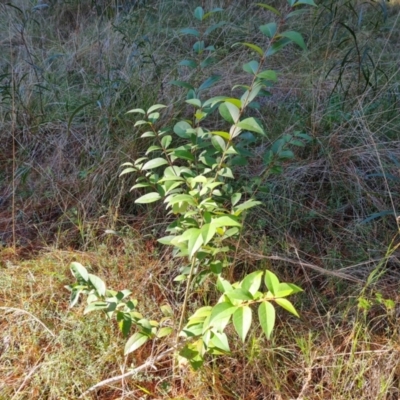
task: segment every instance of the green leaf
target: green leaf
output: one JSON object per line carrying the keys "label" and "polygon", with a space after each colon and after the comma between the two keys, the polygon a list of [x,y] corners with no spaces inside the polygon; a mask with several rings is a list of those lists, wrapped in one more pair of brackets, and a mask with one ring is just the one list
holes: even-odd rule
{"label": "green leaf", "polygon": [[237,309],[237,307],[232,305],[231,303],[223,302],[221,302],[214,306],[211,312],[209,326],[219,327],[218,326],[220,321],[227,322],[225,321],[228,317],[228,321],[230,317]]}
{"label": "green leaf", "polygon": [[242,193],[235,193],[231,196],[231,200],[232,206],[235,206],[240,200],[242,196]]}
{"label": "green leaf", "polygon": [[125,355],[129,354],[134,351],[140,347],[145,343],[148,341],[149,337],[140,332],[136,332],[135,334],[130,337],[125,346],[124,355]]}
{"label": "green leaf", "polygon": [[237,125],[237,126],[245,130],[262,134],[264,134],[264,130],[263,129],[259,124],[254,117],[250,117],[240,121]]}
{"label": "green leaf", "polygon": [[162,305],[160,308],[162,312],[165,317],[172,317],[174,314],[172,308],[169,304],[164,304],[166,305]]}
{"label": "green leaf", "polygon": [[191,259],[195,253],[199,250],[203,243],[203,238],[200,229],[193,228],[192,230],[191,228],[191,233],[188,241],[188,245],[189,259]]}
{"label": "green leaf", "polygon": [[240,115],[240,111],[238,107],[237,107],[233,104],[229,102],[225,102],[221,104],[220,103],[219,110],[220,114],[224,120],[232,124],[236,123]]}
{"label": "green leaf", "polygon": [[243,65],[243,69],[244,71],[255,75],[257,72],[259,67],[259,63],[257,61],[253,60],[254,61],[250,61],[250,62]]}
{"label": "green leaf", "polygon": [[140,204],[146,204],[154,202],[159,200],[162,198],[158,192],[151,192],[135,200],[135,203]]}
{"label": "green leaf", "polygon": [[72,273],[77,280],[79,280],[81,279],[88,283],[89,279],[89,275],[87,269],[81,264],[77,262],[72,262],[70,265],[70,266]]}
{"label": "green leaf", "polygon": [[179,31],[182,33],[188,35],[192,35],[198,37],[200,37],[200,33],[197,29],[189,28],[184,28]]}
{"label": "green leaf", "polygon": [[275,299],[275,301],[276,303],[289,312],[298,317],[300,317],[299,316],[296,310],[293,305],[289,300],[282,298],[279,298]]}
{"label": "green leaf", "polygon": [[272,70],[267,70],[263,71],[258,74],[257,75],[258,78],[264,79],[270,81],[276,82],[277,80],[277,76],[276,71]]}
{"label": "green leaf", "polygon": [[240,307],[237,309],[233,315],[233,324],[237,333],[242,341],[243,342],[245,342],[245,339],[251,326],[252,320],[252,311],[250,307],[248,306],[243,306],[245,307]]}
{"label": "green leaf", "polygon": [[234,207],[235,213],[238,211],[242,211],[247,209],[252,208],[258,205],[263,204],[261,202],[253,200],[248,200],[243,203],[239,205]]}
{"label": "green leaf", "polygon": [[89,312],[101,310],[107,309],[109,303],[101,301],[96,301],[98,302],[94,302],[90,303],[86,308],[85,307],[84,314],[88,314]]}
{"label": "green leaf", "polygon": [[270,11],[279,16],[281,16],[280,12],[275,8],[266,4],[261,3],[257,3],[255,4],[266,9]]}
{"label": "green leaf", "polygon": [[234,179],[234,177],[231,169],[227,167],[225,167],[218,171],[218,175],[221,176],[229,178]]}
{"label": "green leaf", "polygon": [[243,45],[250,48],[251,49],[255,51],[262,56],[264,55],[264,51],[258,46],[251,43],[243,42],[239,42],[241,43],[236,43],[232,46],[235,46],[239,44]]}
{"label": "green leaf", "polygon": [[193,46],[193,50],[198,54],[202,53],[203,52],[205,48],[205,44],[204,41],[196,41]]}
{"label": "green leaf", "polygon": [[189,151],[185,150],[180,150],[176,149],[173,154],[178,158],[187,160],[192,161],[196,160],[195,159],[194,155]]}
{"label": "green leaf", "polygon": [[147,113],[148,115],[159,109],[167,107],[165,105],[161,104],[156,104],[152,106],[148,109]]}
{"label": "green leaf", "polygon": [[219,275],[222,271],[223,267],[223,263],[219,260],[217,260],[210,263],[210,269],[212,273]]}
{"label": "green leaf", "polygon": [[248,301],[253,300],[253,296],[252,295],[249,291],[242,288],[238,288],[231,291],[225,293],[226,297],[227,295],[230,300],[239,300]]}
{"label": "green leaf", "polygon": [[251,89],[245,91],[241,97],[241,101],[243,105],[243,108],[247,107],[247,106],[259,93],[262,87],[262,84],[259,82],[257,82],[253,85],[252,85]]}
{"label": "green leaf", "polygon": [[202,21],[204,16],[204,11],[202,7],[197,7],[194,12],[194,16],[197,20]]}
{"label": "green leaf", "polygon": [[211,221],[211,223],[215,228],[219,227],[234,226],[241,227],[241,224],[237,221],[235,217],[231,215],[225,215],[227,216],[223,216],[215,218]]}
{"label": "green leaf", "polygon": [[135,189],[149,187],[152,185],[145,183],[139,183],[134,185],[130,188],[130,192],[131,191]]}
{"label": "green leaf", "polygon": [[124,337],[128,336],[130,330],[132,325],[132,319],[130,315],[126,313],[120,312],[118,312],[117,315],[117,320],[119,328],[122,333]]}
{"label": "green leaf", "polygon": [[229,140],[230,138],[230,136],[228,132],[220,131],[213,131],[209,133],[211,133],[211,134],[220,136],[221,137],[226,140]]}
{"label": "green leaf", "polygon": [[161,143],[164,149],[168,148],[172,141],[172,137],[169,135],[164,136],[161,140]]}
{"label": "green leaf", "polygon": [[267,51],[265,55],[268,57],[269,56],[271,56],[279,51],[284,47],[292,42],[290,39],[283,37],[281,37],[273,43]]}
{"label": "green leaf", "polygon": [[277,297],[285,297],[302,291],[302,289],[297,286],[293,284],[283,283],[279,283],[278,288],[275,294],[273,294]]}
{"label": "green leaf", "polygon": [[252,273],[247,275],[243,280],[241,284],[241,288],[244,290],[248,291],[253,295],[259,290],[261,283],[263,272],[264,271],[256,271]]}
{"label": "green leaf", "polygon": [[203,225],[201,229],[201,233],[203,240],[204,245],[206,245],[214,236],[216,232],[216,227],[209,223],[204,225]]}
{"label": "green leaf", "polygon": [[275,323],[275,316],[276,318],[275,310],[272,304],[268,302],[262,302],[259,307],[258,310],[258,314],[261,327],[267,338],[268,339],[270,339]]}
{"label": "green leaf", "polygon": [[271,39],[274,37],[277,31],[277,25],[275,22],[271,22],[271,23],[266,24],[259,27],[262,33]]}
{"label": "green leaf", "polygon": [[284,37],[289,39],[295,43],[303,49],[306,50],[307,48],[303,38],[301,34],[297,32],[293,31],[287,31],[282,33],[278,36]]}
{"label": "green leaf", "polygon": [[217,281],[217,288],[220,292],[225,293],[233,290],[231,284],[221,276],[218,276]]}
{"label": "green leaf", "polygon": [[201,62],[200,65],[201,68],[205,68],[213,64],[217,61],[216,58],[210,56],[208,57]]}
{"label": "green leaf", "polygon": [[167,160],[166,160],[163,158],[157,158],[150,160],[143,165],[142,169],[145,170],[153,169],[161,166],[164,165],[168,164]]}
{"label": "green leaf", "polygon": [[176,276],[173,280],[175,282],[181,282],[187,280],[187,275],[180,275]]}
{"label": "green leaf", "polygon": [[189,123],[185,121],[178,121],[180,122],[176,123],[173,129],[174,133],[178,135],[180,137],[186,139],[190,138],[192,134],[187,132],[188,130],[193,129]]}
{"label": "green leaf", "polygon": [[198,99],[187,99],[189,100],[185,100],[185,102],[199,108],[201,107],[201,101]]}
{"label": "green leaf", "polygon": [[297,1],[294,5],[294,6],[303,5],[301,4],[317,7],[316,3],[312,0],[297,0]]}
{"label": "green leaf", "polygon": [[89,280],[97,292],[100,296],[105,296],[106,292],[106,286],[104,282],[98,277],[92,274],[88,274]]}
{"label": "green leaf", "polygon": [[202,83],[198,89],[199,92],[207,89],[211,87],[222,78],[221,77],[220,75],[216,75],[209,77],[207,80]]}
{"label": "green leaf", "polygon": [[280,285],[278,277],[273,273],[270,271],[266,270],[264,280],[267,287],[270,292],[275,295],[279,290],[279,285]]}
{"label": "green leaf", "polygon": [[[213,335],[209,343],[209,347],[215,347],[224,352],[230,352],[230,350],[228,340],[226,334],[222,332],[214,331],[213,330]],[[211,343],[214,346],[210,346]]]}
{"label": "green leaf", "polygon": [[219,136],[213,136],[211,139],[211,141],[216,150],[217,150],[220,152],[224,152],[226,147],[226,144],[223,138]]}
{"label": "green leaf", "polygon": [[165,337],[169,335],[173,332],[173,328],[171,327],[163,327],[158,331],[156,336],[159,338]]}
{"label": "green leaf", "polygon": [[144,115],[147,113],[142,109],[138,108],[137,109],[133,109],[128,111],[127,114],[130,113],[140,113]]}
{"label": "green leaf", "polygon": [[175,195],[171,195],[171,197],[167,198],[165,202],[167,202],[171,205],[182,202],[185,202],[191,205],[196,206],[196,202],[194,198],[191,195],[187,194],[173,194]]}

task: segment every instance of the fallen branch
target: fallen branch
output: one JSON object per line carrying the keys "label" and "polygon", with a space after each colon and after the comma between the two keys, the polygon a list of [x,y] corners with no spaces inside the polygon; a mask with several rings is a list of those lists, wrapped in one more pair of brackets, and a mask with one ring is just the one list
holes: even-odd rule
{"label": "fallen branch", "polygon": [[94,385],[81,394],[79,398],[83,398],[83,397],[99,388],[127,378],[137,374],[142,371],[147,369],[147,368],[151,367],[155,368],[154,364],[164,359],[169,354],[175,350],[175,346],[165,351],[154,357],[149,357],[146,362],[139,366],[121,375],[106,379]]}

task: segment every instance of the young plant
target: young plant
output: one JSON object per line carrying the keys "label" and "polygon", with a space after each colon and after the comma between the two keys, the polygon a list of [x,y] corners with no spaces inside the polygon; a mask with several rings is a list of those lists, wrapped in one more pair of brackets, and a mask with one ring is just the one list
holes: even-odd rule
{"label": "young plant", "polygon": [[[149,204],[162,200],[172,221],[167,228],[168,235],[158,240],[161,244],[172,246],[174,257],[181,257],[188,263],[176,273],[175,281],[185,283],[185,292],[178,322],[174,330],[162,330],[163,334],[174,334],[175,342],[172,347],[179,356],[188,359],[194,368],[200,367],[206,354],[216,355],[229,353],[230,348],[225,329],[231,322],[243,343],[253,322],[253,309],[257,308],[258,319],[267,339],[271,336],[275,323],[275,304],[297,316],[295,308],[286,297],[302,290],[295,285],[279,282],[278,277],[270,271],[255,271],[238,282],[231,283],[223,277],[225,268],[231,263],[230,252],[242,228],[246,211],[260,204],[255,198],[249,197],[235,182],[233,167],[235,158],[240,157],[247,163],[246,155],[236,144],[242,135],[253,134],[265,135],[264,129],[256,118],[249,116],[248,111],[258,95],[277,80],[277,72],[263,69],[266,59],[288,44],[294,43],[305,49],[304,39],[297,31],[281,31],[287,19],[305,11],[298,6],[315,4],[310,0],[289,1],[291,11],[285,18],[275,8],[263,4],[259,5],[279,16],[280,21],[262,25],[259,29],[269,38],[266,50],[253,43],[241,43],[258,54],[258,59],[245,64],[243,69],[251,75],[250,85],[243,85],[244,92],[240,97],[220,96],[202,100],[203,90],[193,90],[185,102],[195,109],[192,121],[184,119],[176,122],[172,128],[162,126],[160,111],[167,106],[160,104],[153,105],[148,109],[136,108],[128,112],[141,116],[134,126],[144,128],[140,138],[153,141],[144,155],[133,162],[125,163],[121,176],[131,173],[136,174],[136,183],[130,190],[146,190],[134,202],[138,204]],[[78,279],[78,285],[71,287],[73,293],[72,304],[76,302],[77,293],[89,290],[89,310],[100,308],[108,312],[117,310],[117,319],[122,327],[128,319],[127,326],[136,325],[138,330],[128,341],[124,354],[130,353],[148,340],[160,336],[161,322],[152,322],[135,313],[136,302],[126,300],[125,292],[106,291],[105,286],[97,287],[97,280],[75,263],[72,271]],[[264,156],[265,170],[273,172],[282,162],[295,157],[289,146],[304,146],[304,141],[310,140],[308,135],[297,132],[291,135],[286,135],[274,143]],[[207,277],[215,281],[217,289],[223,293],[215,306],[200,307],[188,318],[187,311],[189,299],[195,285],[201,285]],[[212,130],[204,123],[217,109],[225,123],[225,130]],[[196,10],[199,17],[203,14]]]}

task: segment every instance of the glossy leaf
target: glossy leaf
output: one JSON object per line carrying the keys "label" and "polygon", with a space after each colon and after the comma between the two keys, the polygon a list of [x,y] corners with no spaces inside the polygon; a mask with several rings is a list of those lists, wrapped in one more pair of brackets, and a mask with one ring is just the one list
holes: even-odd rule
{"label": "glossy leaf", "polygon": [[164,149],[168,148],[172,141],[172,137],[169,135],[167,135],[163,137],[162,136],[161,143]]}
{"label": "glossy leaf", "polygon": [[71,270],[74,276],[77,280],[81,279],[86,282],[90,281],[89,280],[89,275],[87,270],[83,265],[78,262],[72,262],[70,265]]}
{"label": "glossy leaf", "polygon": [[191,133],[186,132],[190,129],[192,129],[191,125],[188,122],[184,121],[178,121],[180,122],[176,123],[173,129],[174,133],[175,133],[180,137],[186,139],[191,137]]}
{"label": "glossy leaf", "polygon": [[135,200],[135,203],[140,204],[146,204],[154,202],[159,200],[162,198],[158,192],[153,192],[146,194]]}
{"label": "glossy leaf", "polygon": [[297,32],[293,31],[287,31],[280,34],[281,37],[284,37],[289,39],[295,43],[303,49],[306,50],[307,48],[303,38],[301,34]]}
{"label": "glossy leaf", "polygon": [[234,217],[230,215],[225,215],[227,216],[218,217],[213,219],[211,223],[215,228],[219,227],[234,226],[241,227],[241,225]]}
{"label": "glossy leaf", "polygon": [[274,300],[277,304],[289,312],[298,317],[300,317],[299,316],[296,310],[293,305],[289,300],[282,298],[278,298]]}
{"label": "glossy leaf", "polygon": [[237,125],[239,127],[245,130],[262,134],[264,134],[264,130],[263,129],[255,119],[254,117],[249,117],[244,120],[240,121]]}
{"label": "glossy leaf", "polygon": [[279,280],[277,276],[273,273],[270,271],[266,270],[264,280],[265,280],[265,284],[270,292],[275,295],[279,290]]}
{"label": "glossy leaf", "polygon": [[156,104],[152,106],[148,109],[147,114],[150,114],[159,109],[165,108],[166,106],[162,104]]}
{"label": "glossy leaf", "polygon": [[240,288],[237,288],[224,294],[229,297],[230,300],[237,300],[248,301],[253,300],[253,297],[251,293],[246,289]]}
{"label": "glossy leaf", "polygon": [[156,336],[159,338],[165,337],[171,334],[173,331],[172,327],[163,327],[158,331]]}
{"label": "glossy leaf", "polygon": [[210,343],[211,344],[220,350],[224,352],[230,352],[230,349],[228,341],[226,334],[222,332],[214,331]]}
{"label": "glossy leaf", "polygon": [[201,232],[203,240],[204,245],[206,245],[215,235],[216,231],[216,227],[213,225],[209,223],[202,226],[204,227],[201,228]]}
{"label": "glossy leaf", "polygon": [[222,78],[221,77],[220,75],[216,75],[209,77],[207,80],[202,83],[198,89],[199,92],[207,89],[211,87]]}
{"label": "glossy leaf", "polygon": [[259,290],[261,283],[262,279],[263,271],[256,271],[252,273],[247,275],[243,280],[241,284],[241,288],[244,290],[248,291],[253,295]]}
{"label": "glossy leaf", "polygon": [[201,7],[197,7],[194,12],[194,16],[197,20],[202,21],[202,20],[204,16],[204,9]]}
{"label": "glossy leaf", "polygon": [[140,347],[145,343],[148,341],[149,337],[140,332],[136,332],[135,334],[130,337],[125,346],[124,355],[125,355],[129,354],[134,351]]}
{"label": "glossy leaf", "polygon": [[289,38],[281,37],[273,43],[267,51],[265,55],[267,56],[271,56],[279,51],[284,47],[292,42]]}
{"label": "glossy leaf", "polygon": [[294,5],[294,6],[303,5],[308,5],[312,6],[317,7],[317,4],[312,0],[297,0],[295,4]]}
{"label": "glossy leaf", "polygon": [[200,229],[191,229],[191,233],[188,241],[188,245],[189,259],[191,259],[195,253],[199,250],[203,243],[203,238]]}
{"label": "glossy leaf", "polygon": [[260,78],[270,81],[276,82],[277,80],[277,76],[276,71],[272,70],[266,70],[257,74],[257,77]]}
{"label": "glossy leaf", "polygon": [[269,340],[275,324],[275,320],[276,316],[275,310],[272,304],[268,302],[262,302],[259,307],[258,310],[259,321],[263,331]]}
{"label": "glossy leaf", "polygon": [[239,43],[235,43],[237,44],[235,45],[240,44],[250,48],[251,49],[255,51],[260,55],[262,56],[264,55],[264,51],[258,46],[251,43],[243,42]]}
{"label": "glossy leaf", "polygon": [[255,75],[257,72],[259,68],[259,64],[258,62],[253,60],[254,61],[250,61],[250,62],[243,65],[243,69],[244,71]]}
{"label": "glossy leaf", "polygon": [[235,329],[239,336],[243,343],[244,342],[245,342],[246,337],[251,326],[252,320],[252,311],[250,307],[248,306],[242,306],[244,307],[239,307],[234,313],[232,318]]}
{"label": "glossy leaf", "polygon": [[139,113],[145,115],[146,113],[143,109],[137,108],[135,109],[130,110],[126,113],[128,114],[129,113]]}
{"label": "glossy leaf", "polygon": [[92,274],[88,274],[89,280],[97,292],[100,296],[105,296],[106,292],[106,286],[103,280],[102,280],[98,277]]}
{"label": "glossy leaf", "polygon": [[213,308],[211,312],[209,326],[218,326],[218,322],[222,320],[224,320],[229,317],[236,311],[237,307],[233,306],[231,303],[224,302],[220,303],[219,303],[215,306]]}
{"label": "glossy leaf", "polygon": [[259,27],[262,33],[271,39],[274,37],[277,31],[277,25],[275,22],[271,22],[271,23],[266,24]]}
{"label": "glossy leaf", "polygon": [[164,165],[168,164],[167,160],[166,160],[162,158],[157,158],[150,160],[143,165],[142,169],[145,170],[153,169],[161,166]]}

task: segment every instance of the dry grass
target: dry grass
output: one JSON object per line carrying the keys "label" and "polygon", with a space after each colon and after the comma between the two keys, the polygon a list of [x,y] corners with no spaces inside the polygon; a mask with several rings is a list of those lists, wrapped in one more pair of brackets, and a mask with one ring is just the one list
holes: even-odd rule
{"label": "dry grass", "polygon": [[[120,164],[139,155],[142,150],[136,139],[131,117],[124,114],[130,108],[160,103],[171,104],[164,123],[169,124],[187,112],[181,106],[182,90],[167,84],[168,80],[190,78],[190,72],[176,67],[192,43],[177,30],[191,25],[191,11],[199,2],[157,1],[140,2],[132,11],[116,13],[110,1],[51,1],[49,8],[33,10],[30,2],[17,0],[12,3],[22,11],[0,3],[0,230],[0,383],[0,399],[75,399],[92,385],[142,363],[150,353],[161,350],[149,346],[125,360],[119,330],[100,315],[82,316],[83,307],[68,310],[68,293],[64,287],[73,281],[67,265],[76,259],[104,279],[110,287],[132,289],[146,313],[157,317],[160,304],[168,303],[179,313],[181,290],[172,281],[179,267],[154,240],[163,232],[164,218],[159,208],[147,209],[133,205],[129,182],[117,179]],[[322,0],[318,13],[290,25],[304,34],[310,49],[302,53],[288,47],[267,66],[280,71],[280,81],[255,112],[268,131],[267,138],[255,142],[255,157],[250,166],[239,171],[244,181],[251,181],[269,144],[283,133],[303,129],[315,138],[279,176],[268,176],[258,197],[265,204],[248,218],[249,229],[242,238],[231,274],[238,277],[244,271],[262,267],[273,269],[283,280],[298,283],[306,291],[294,300],[302,317],[298,321],[281,313],[274,338],[268,342],[256,328],[244,347],[233,339],[232,356],[209,361],[199,374],[183,369],[179,378],[172,377],[169,363],[157,365],[158,369],[98,391],[92,399],[272,399],[320,400],[374,399],[391,400],[400,398],[398,305],[399,301],[398,208],[400,186],[399,2],[390,1],[385,12],[377,2],[354,2],[354,13],[345,1]],[[231,86],[247,81],[241,65],[252,57],[248,51],[231,44],[244,41],[266,44],[257,27],[272,16],[266,12],[240,3],[209,0],[205,7],[226,6],[224,17],[229,23],[212,37],[218,44],[218,62],[204,74],[220,73],[223,78],[208,96],[230,93]],[[373,62],[357,57],[356,52],[343,64],[346,53],[355,46],[354,36],[361,53],[368,50]],[[365,91],[363,66],[373,79]],[[106,236],[106,229],[116,229],[121,236]],[[194,302],[213,295],[199,291]],[[357,306],[360,296],[368,303],[365,310]],[[379,295],[394,302],[395,308],[379,300]],[[380,279],[368,280],[374,270]],[[281,8],[282,1],[270,3]],[[12,250],[13,238],[19,246]]]}

